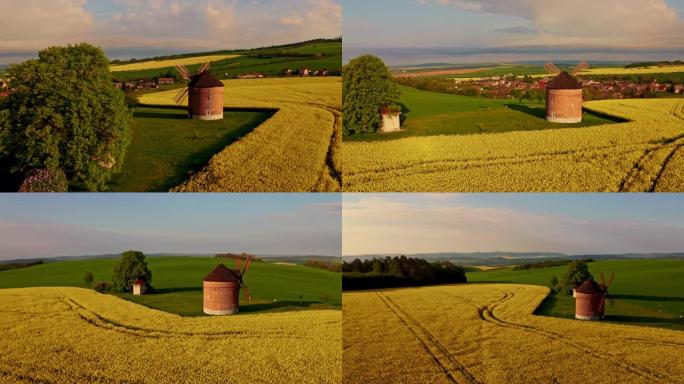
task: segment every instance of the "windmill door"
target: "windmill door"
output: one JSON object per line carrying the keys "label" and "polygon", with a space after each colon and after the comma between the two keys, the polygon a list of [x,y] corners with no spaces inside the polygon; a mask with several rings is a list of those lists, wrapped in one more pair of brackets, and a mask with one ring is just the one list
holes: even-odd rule
{"label": "windmill door", "polygon": [[209,117],[211,116],[211,111],[212,110],[208,109],[206,111],[206,116]]}

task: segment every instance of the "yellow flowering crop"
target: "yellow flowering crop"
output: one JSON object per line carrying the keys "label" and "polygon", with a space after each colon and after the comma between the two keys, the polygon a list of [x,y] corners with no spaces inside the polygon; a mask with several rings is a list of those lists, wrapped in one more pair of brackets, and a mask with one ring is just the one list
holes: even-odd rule
{"label": "yellow flowering crop", "polygon": [[[297,192],[340,191],[339,171],[336,167],[341,127],[341,79],[337,77],[318,78],[289,78],[242,80],[225,80],[225,106],[236,108],[263,108],[278,109],[275,115],[244,137],[214,156],[206,167],[174,190],[178,192]],[[173,98],[177,90],[147,94],[140,97],[143,104],[174,104]]]}
{"label": "yellow flowering crop", "polygon": [[343,191],[358,192],[406,191],[421,192],[541,191],[547,192],[660,191],[684,191],[684,184],[681,176],[684,171],[684,99],[635,99],[631,100],[606,100],[585,103],[585,108],[628,119],[625,123],[593,126],[589,127],[457,136],[412,137],[389,141],[344,143],[342,157]]}
{"label": "yellow flowering crop", "polygon": [[151,309],[108,295],[99,294],[91,290],[55,287],[45,288],[0,289],[0,383],[288,383],[338,383],[341,379],[341,312],[334,310],[313,310],[214,317],[183,317]]}
{"label": "yellow flowering crop", "polygon": [[548,289],[540,286],[497,284],[468,284],[347,293],[343,293],[343,383],[509,383],[595,383],[599,384],[684,383],[684,333],[672,330],[537,316],[531,314],[548,294]]}

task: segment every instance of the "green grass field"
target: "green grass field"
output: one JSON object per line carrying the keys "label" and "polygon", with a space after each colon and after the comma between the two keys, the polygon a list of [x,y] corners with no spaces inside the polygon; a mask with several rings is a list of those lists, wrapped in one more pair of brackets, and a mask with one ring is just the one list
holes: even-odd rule
{"label": "green grass field", "polygon": [[[246,303],[241,292],[240,313],[268,311],[297,310],[312,308],[339,307],[341,303],[341,274],[302,266],[283,265],[267,262],[254,262],[245,279],[254,301],[250,304]],[[156,291],[153,295],[135,296],[128,294],[117,294],[124,298],[150,307],[186,316],[202,315],[202,280],[221,260],[208,257],[161,256],[147,258],[152,275],[152,284]],[[49,263],[28,268],[0,272],[0,288],[11,288],[45,286],[67,286],[86,287],[83,278],[86,272],[92,272],[96,280],[110,280],[115,259],[90,259]],[[233,261],[226,261],[228,267],[234,267]]]}
{"label": "green grass field", "polygon": [[[247,72],[261,72],[267,74],[279,74],[286,69],[296,69],[306,67],[315,70],[326,69],[333,72],[340,72],[342,64],[342,47],[341,42],[318,42],[290,48],[278,48],[271,50],[278,52],[280,56],[268,57],[260,57],[261,54],[266,55],[270,49],[265,49],[245,51],[229,51],[221,52],[227,54],[233,53],[241,56],[212,62],[210,71],[222,80]],[[112,76],[119,81],[158,77],[178,74],[173,66],[169,67],[117,72]],[[186,65],[190,72],[197,71],[202,64]],[[287,52],[292,52],[293,56],[287,56]],[[303,54],[311,57],[301,56]],[[197,55],[206,55],[198,53]]]}
{"label": "green grass field", "polygon": [[[608,304],[606,310],[607,320],[611,321],[672,328],[684,330],[684,286],[684,260],[651,259],[653,260],[608,260],[589,263],[589,269],[598,282],[601,271],[608,277],[613,271],[617,275],[609,291],[614,300],[614,306]],[[518,271],[507,268],[477,272],[467,271],[468,282],[517,283],[548,286],[552,276],[561,277],[568,267],[559,267]],[[548,297],[536,312],[541,315],[568,318],[574,318],[575,303],[571,296],[556,294]]]}
{"label": "green grass field", "polygon": [[524,102],[447,94],[425,91],[400,85],[401,95],[400,103],[403,105],[402,126],[403,131],[389,134],[375,133],[345,137],[345,141],[366,141],[391,140],[414,136],[461,135],[515,131],[525,131],[580,127],[611,123],[615,121],[586,112],[582,122],[577,124],[558,125],[545,120],[545,104],[536,102]]}
{"label": "green grass field", "polygon": [[268,112],[248,111],[226,111],[223,120],[215,121],[203,121],[187,119],[187,109],[140,107],[136,107],[133,112],[133,139],[127,153],[122,171],[114,177],[110,184],[110,190],[114,192],[139,192],[166,191],[182,183],[194,172],[205,166],[211,157],[222,150],[233,142],[251,131],[273,114]]}

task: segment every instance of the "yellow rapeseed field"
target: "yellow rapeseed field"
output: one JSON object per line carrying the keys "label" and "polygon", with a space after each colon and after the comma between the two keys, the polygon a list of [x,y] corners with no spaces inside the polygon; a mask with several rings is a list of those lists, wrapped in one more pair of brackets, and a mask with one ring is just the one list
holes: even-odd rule
{"label": "yellow rapeseed field", "polygon": [[111,72],[117,72],[141,70],[173,67],[176,65],[188,65],[199,64],[208,62],[212,62],[239,57],[239,55],[209,55],[205,56],[200,56],[176,59],[155,61],[156,60],[127,64],[110,66]]}
{"label": "yellow rapeseed field", "polygon": [[673,65],[671,66],[653,66],[633,68],[616,67],[596,68],[590,68],[581,72],[581,74],[596,75],[619,75],[644,74],[667,73],[671,73],[684,72],[684,65]]}
{"label": "yellow rapeseed field", "polygon": [[672,384],[684,382],[684,333],[679,331],[537,316],[531,314],[548,293],[548,289],[539,286],[496,284],[469,284],[457,286],[440,286],[347,293],[343,293],[343,383],[441,383],[516,384],[539,383]]}
{"label": "yellow rapeseed field", "polygon": [[[325,77],[321,78],[286,78],[225,81],[225,106],[236,108],[269,108],[278,110],[274,116],[240,140],[232,144],[212,158],[207,167],[173,190],[180,192],[306,192],[340,191],[341,186],[339,166],[339,148],[341,144],[341,77]],[[173,98],[177,91],[173,90],[143,95],[140,101],[145,104],[174,104]]]}
{"label": "yellow rapeseed field", "polygon": [[626,191],[684,191],[684,99],[632,99],[585,102],[585,108],[630,120],[624,123],[586,127],[457,136],[412,137],[389,141],[344,143],[342,157],[343,191],[379,192],[384,191],[449,192],[512,191],[579,192]]}
{"label": "yellow rapeseed field", "polygon": [[99,294],[91,290],[55,287],[55,288],[0,289],[0,383],[264,383],[339,383],[341,379],[341,310],[317,310],[218,317],[202,317],[186,318],[151,309],[108,295]]}

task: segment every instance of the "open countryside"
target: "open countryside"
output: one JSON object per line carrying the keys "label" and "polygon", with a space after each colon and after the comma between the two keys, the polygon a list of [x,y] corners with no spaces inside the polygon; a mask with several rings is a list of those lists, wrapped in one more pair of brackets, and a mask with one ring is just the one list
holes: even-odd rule
{"label": "open countryside", "polygon": [[[344,191],[437,191],[444,192],[511,191],[569,192],[610,191],[679,191],[684,189],[681,176],[684,168],[684,153],[681,149],[684,135],[684,99],[637,99],[633,100],[603,100],[584,103],[587,111],[629,121],[617,124],[603,124],[586,127],[507,132],[493,134],[451,135],[406,138],[368,142],[345,142],[343,153]],[[478,118],[471,118],[484,126],[488,126],[489,110],[483,110]],[[434,115],[441,126],[448,126],[449,121],[439,121],[439,112]],[[529,119],[529,114],[518,112],[521,119]],[[410,111],[406,117],[406,124],[410,124]],[[452,112],[448,119],[460,116]],[[407,102],[406,107],[411,111],[412,105]],[[454,111],[459,100],[454,99]]]}
{"label": "open countryside", "polygon": [[[338,273],[300,265],[286,265],[266,261],[252,263],[245,281],[250,286],[251,302],[243,302],[240,306],[241,313],[326,308],[339,309],[340,303],[341,282]],[[116,294],[121,297],[149,307],[185,316],[202,316],[202,280],[218,263],[225,263],[229,268],[234,268],[233,261],[214,257],[168,256],[152,256],[147,258],[155,290],[154,294],[135,296],[129,293]],[[95,281],[108,280],[111,276],[115,258],[103,259],[74,260],[51,262],[27,268],[17,269],[2,272],[0,288],[13,288],[59,286],[66,286],[87,288],[82,279],[86,272],[93,273]]]}
{"label": "open countryside", "polygon": [[244,383],[265,382],[335,383],[341,381],[340,310],[318,310],[255,314],[247,316],[188,318],[152,309],[111,296],[80,288],[55,287],[42,288],[1,289],[0,297],[3,304],[0,316],[0,348],[13,353],[0,356],[0,381],[5,383],[56,382],[86,383],[106,382],[156,383],[172,381],[178,383],[223,382],[229,377],[231,382]]}
{"label": "open countryside", "polygon": [[528,285],[495,284],[454,285],[343,293],[343,320],[344,382],[351,382],[380,383],[390,381],[400,383],[430,382],[435,383],[576,383],[581,382],[604,383],[678,383],[684,380],[684,360],[679,352],[684,346],[684,335],[681,331],[601,323],[594,323],[538,316],[532,314],[549,292],[548,288]]}
{"label": "open countryside", "polygon": [[[599,260],[588,263],[590,271],[595,277],[602,273],[607,276],[614,272],[617,276],[610,288],[610,294],[613,300],[613,305],[608,303],[606,321],[646,326],[652,326],[684,330],[684,297],[679,293],[684,292],[684,282],[678,277],[684,267],[684,259],[639,259],[637,260]],[[563,266],[522,270],[515,270],[510,267],[501,267],[486,271],[471,271],[467,274],[469,282],[532,284],[546,287],[553,276],[560,278],[568,267]],[[573,318],[575,313],[575,302],[571,295],[552,294],[536,309],[535,315]]]}
{"label": "open countryside", "polygon": [[150,69],[169,68],[173,67],[176,65],[186,65],[202,64],[206,62],[213,62],[240,57],[237,55],[208,55],[206,56],[195,56],[177,59],[161,60],[152,60],[127,64],[113,65],[109,68],[113,72],[118,72],[142,70]]}

